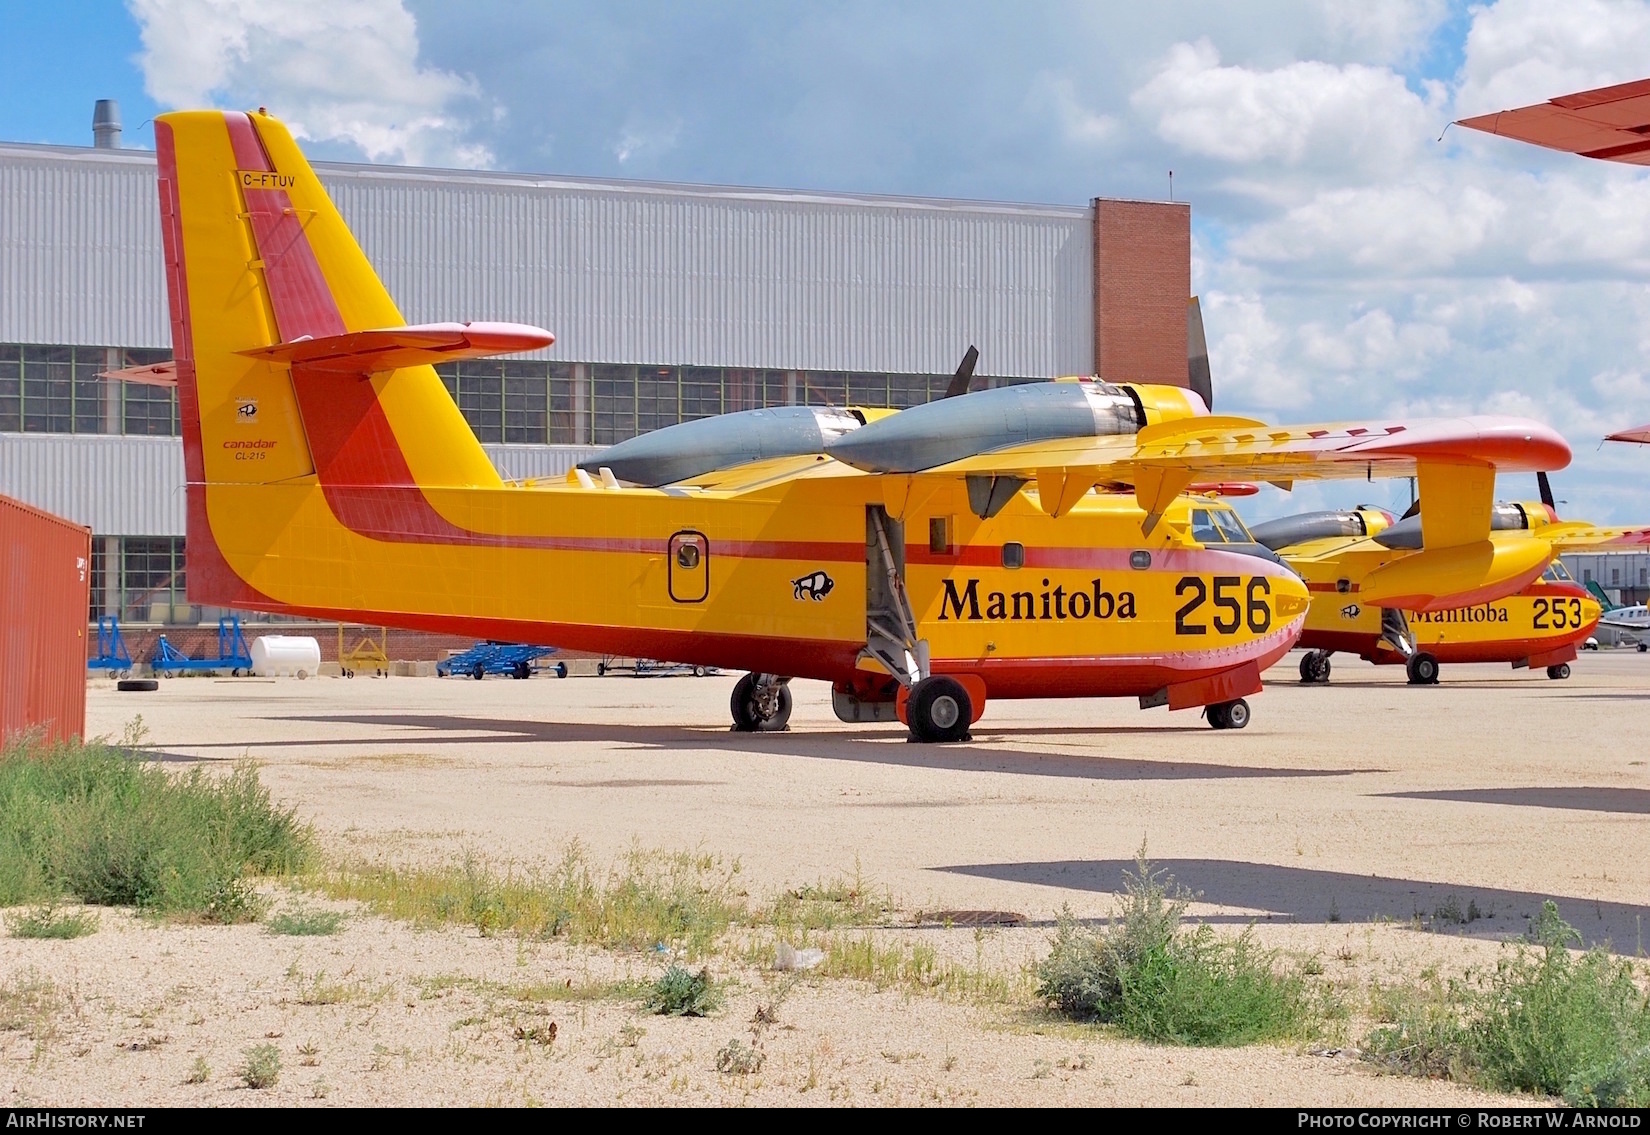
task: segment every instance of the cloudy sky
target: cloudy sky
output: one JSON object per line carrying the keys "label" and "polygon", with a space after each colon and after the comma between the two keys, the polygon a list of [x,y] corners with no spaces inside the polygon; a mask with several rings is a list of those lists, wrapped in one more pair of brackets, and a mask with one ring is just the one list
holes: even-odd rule
{"label": "cloudy sky", "polygon": [[[1478,5],[1426,0],[974,2],[555,0],[142,0],[37,4],[0,4],[0,37],[11,49],[0,75],[0,138],[84,144],[94,97],[121,99],[129,145],[153,145],[145,118],[179,105],[269,106],[297,128],[314,156],[660,179],[1069,203],[1100,196],[1166,197],[1172,168],[1175,196],[1194,205],[1194,284],[1203,295],[1220,408],[1283,420],[1507,410],[1546,419],[1567,433],[1578,460],[1557,482],[1568,513],[1600,520],[1650,521],[1650,449],[1597,445],[1607,430],[1650,421],[1650,384],[1642,361],[1650,328],[1650,174],[1448,129],[1451,119],[1650,75],[1650,4],[1642,0],[1506,0]],[[1265,512],[1395,494],[1342,485],[1263,502]]]}

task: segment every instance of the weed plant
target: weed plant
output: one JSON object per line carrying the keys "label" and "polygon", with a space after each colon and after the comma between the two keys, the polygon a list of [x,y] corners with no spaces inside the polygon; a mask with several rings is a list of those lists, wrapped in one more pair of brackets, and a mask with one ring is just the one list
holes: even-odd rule
{"label": "weed plant", "polygon": [[1302,975],[1280,972],[1274,953],[1259,948],[1248,931],[1235,938],[1218,937],[1207,925],[1183,930],[1181,920],[1192,896],[1147,862],[1141,849],[1133,872],[1124,872],[1124,895],[1120,909],[1099,932],[1085,928],[1066,910],[1060,918],[1051,954],[1037,967],[1038,995],[1066,1015],[1114,1025],[1127,1036],[1158,1043],[1212,1046],[1239,1045],[1306,1035],[1316,1028],[1318,1016]]}
{"label": "weed plant", "polygon": [[177,775],[134,758],[120,748],[96,742],[47,745],[19,741],[0,750],[0,906],[54,900],[65,893],[89,904],[134,906],[155,913],[218,922],[246,921],[257,914],[257,901],[248,876],[291,872],[303,866],[311,852],[312,836],[291,811],[274,806],[253,765],[243,763],[227,776],[210,776],[199,767]]}
{"label": "weed plant", "polygon": [[343,916],[340,912],[301,907],[276,912],[265,920],[265,926],[271,934],[286,936],[329,936],[338,932],[343,925]]}
{"label": "weed plant", "polygon": [[78,938],[95,932],[98,925],[97,916],[89,911],[61,911],[53,904],[42,904],[26,911],[8,916],[6,923],[8,933],[11,937],[23,939],[52,939],[65,940]]}
{"label": "weed plant", "polygon": [[747,914],[744,900],[731,886],[738,869],[708,855],[632,852],[605,875],[592,870],[581,847],[574,843],[554,870],[544,873],[501,872],[469,856],[457,867],[430,869],[365,868],[339,871],[319,881],[331,897],[363,901],[376,913],[425,925],[468,924],[485,935],[512,933],[535,938],[556,938],[613,949],[644,949],[663,944],[682,949],[692,958],[709,952],[730,926]]}
{"label": "weed plant", "polygon": [[652,1012],[663,1015],[703,1017],[716,1010],[722,1004],[722,995],[706,968],[695,973],[680,965],[673,965],[650,987],[643,1006]]}
{"label": "weed plant", "polygon": [[1578,955],[1569,948],[1581,940],[1549,900],[1531,929],[1531,944],[1513,945],[1491,973],[1445,984],[1434,978],[1421,995],[1387,996],[1375,1006],[1385,1020],[1365,1040],[1366,1057],[1393,1070],[1413,1074],[1452,1077],[1499,1089],[1561,1096],[1573,1106],[1650,1107],[1650,1002],[1639,984],[1633,963],[1599,947]]}
{"label": "weed plant", "polygon": [[243,1051],[243,1064],[239,1073],[242,1081],[249,1089],[264,1089],[274,1087],[278,1080],[281,1068],[280,1053],[276,1046],[269,1043],[248,1048]]}

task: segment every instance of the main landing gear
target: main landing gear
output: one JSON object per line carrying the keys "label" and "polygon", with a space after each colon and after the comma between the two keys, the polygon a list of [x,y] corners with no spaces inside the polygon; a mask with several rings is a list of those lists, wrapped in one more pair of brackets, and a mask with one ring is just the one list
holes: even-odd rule
{"label": "main landing gear", "polygon": [[1571,669],[1568,663],[1562,663],[1557,665],[1547,667],[1547,675],[1549,679],[1558,680],[1568,679],[1571,675]]}
{"label": "main landing gear", "polygon": [[1328,684],[1331,672],[1330,651],[1324,650],[1310,650],[1302,657],[1299,667],[1301,684]]}
{"label": "main landing gear", "polygon": [[1406,671],[1409,685],[1434,685],[1438,683],[1439,666],[1435,657],[1428,652],[1418,652],[1406,658]]}
{"label": "main landing gear", "polygon": [[1246,700],[1240,698],[1229,702],[1211,704],[1205,708],[1205,717],[1213,729],[1243,729],[1249,723],[1251,712]]}
{"label": "main landing gear", "polygon": [[968,740],[973,708],[971,698],[962,684],[947,676],[937,675],[921,679],[912,686],[907,705],[907,716],[912,740],[919,742],[955,742]]}
{"label": "main landing gear", "polygon": [[735,732],[776,732],[786,730],[792,709],[792,697],[788,684],[790,679],[770,674],[747,673],[735,686],[729,703]]}
{"label": "main landing gear", "polygon": [[1404,613],[1396,608],[1383,608],[1381,612],[1382,621],[1379,645],[1404,657],[1408,685],[1434,685],[1438,683],[1439,665],[1435,656],[1419,649],[1410,631]]}

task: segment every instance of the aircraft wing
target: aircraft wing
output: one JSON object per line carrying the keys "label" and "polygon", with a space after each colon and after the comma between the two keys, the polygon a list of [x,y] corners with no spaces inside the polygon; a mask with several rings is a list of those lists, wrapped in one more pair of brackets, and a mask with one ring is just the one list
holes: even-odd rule
{"label": "aircraft wing", "polygon": [[1650,423],[1607,435],[1605,440],[1650,444]]}
{"label": "aircraft wing", "polygon": [[1560,553],[1576,551],[1635,551],[1650,552],[1650,527],[1600,526],[1582,522],[1561,522],[1544,526],[1537,530],[1537,535]]}
{"label": "aircraft wing", "polygon": [[1151,529],[1171,500],[1195,480],[1262,480],[1286,486],[1295,479],[1419,477],[1424,499],[1451,501],[1450,507],[1423,514],[1427,547],[1443,547],[1487,538],[1495,473],[1562,469],[1570,461],[1570,447],[1556,431],[1527,419],[1493,416],[1274,427],[1250,419],[1213,415],[1161,423],[1132,434],[1031,442],[956,460],[928,472],[1036,478],[1044,509],[1057,516],[1068,510],[1089,488],[1099,483],[1132,484]]}
{"label": "aircraft wing", "polygon": [[1650,166],[1650,78],[1558,97],[1544,103],[1458,120],[1461,126],[1591,158]]}

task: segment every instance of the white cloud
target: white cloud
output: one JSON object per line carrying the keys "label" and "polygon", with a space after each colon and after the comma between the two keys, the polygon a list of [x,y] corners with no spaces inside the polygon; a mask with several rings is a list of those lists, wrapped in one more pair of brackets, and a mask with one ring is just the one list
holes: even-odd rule
{"label": "white cloud", "polygon": [[1364,0],[1316,0],[1331,45],[1348,55],[1369,62],[1400,62],[1419,54],[1429,37],[1448,14],[1446,0],[1383,0],[1379,2]]}
{"label": "white cloud", "polygon": [[1497,4],[1475,8],[1467,40],[1453,117],[1464,117],[1543,102],[1560,95],[1642,78],[1650,71],[1650,4],[1637,0],[1501,0]]}
{"label": "white cloud", "polygon": [[1337,65],[1316,61],[1299,61],[1268,70],[1222,65],[1217,48],[1206,39],[1171,46],[1158,72],[1130,97],[1133,108],[1153,118],[1158,136],[1186,151],[1232,163],[1275,162],[1287,167],[1309,165],[1346,172],[1381,173],[1408,163],[1425,138],[1436,110],[1407,87],[1402,77],[1387,68],[1355,64]]}
{"label": "white cloud", "polygon": [[144,49],[139,59],[149,95],[168,107],[226,105],[239,107],[266,106],[300,137],[311,141],[348,143],[372,161],[469,167],[492,165],[491,152],[465,139],[476,116],[491,117],[474,79],[420,65],[417,25],[399,0],[213,0],[127,0],[140,27]]}

